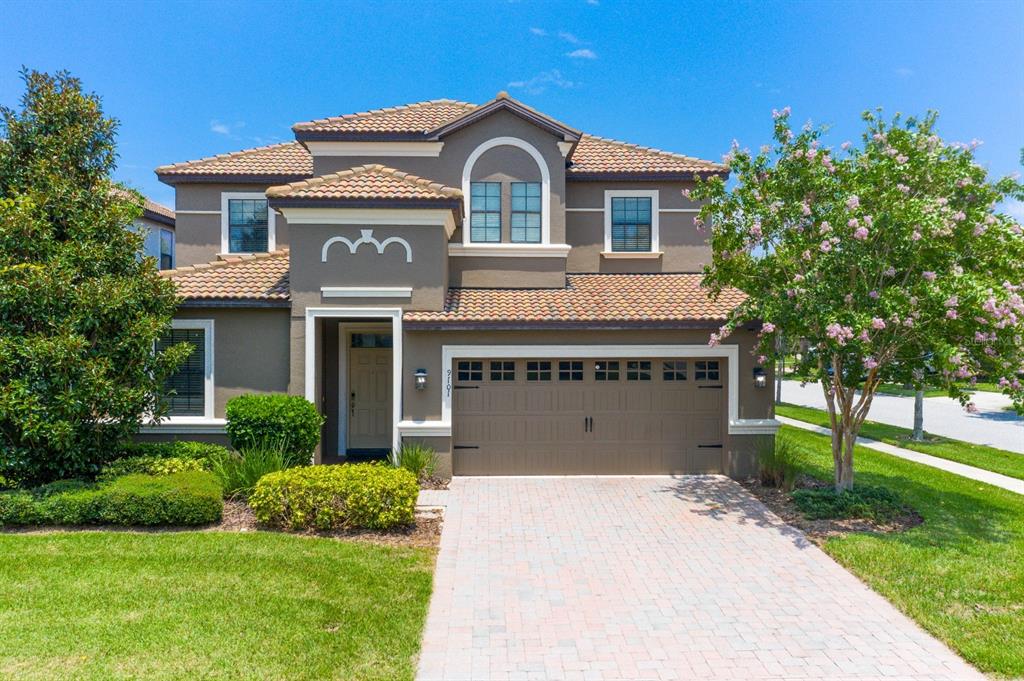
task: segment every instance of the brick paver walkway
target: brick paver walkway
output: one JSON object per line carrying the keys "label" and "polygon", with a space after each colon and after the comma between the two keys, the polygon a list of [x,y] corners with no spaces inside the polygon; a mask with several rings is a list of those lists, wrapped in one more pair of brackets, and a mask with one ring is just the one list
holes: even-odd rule
{"label": "brick paver walkway", "polygon": [[776,517],[737,484],[720,476],[681,478],[456,478],[451,485],[418,676],[420,680],[609,679],[983,679],[977,672]]}

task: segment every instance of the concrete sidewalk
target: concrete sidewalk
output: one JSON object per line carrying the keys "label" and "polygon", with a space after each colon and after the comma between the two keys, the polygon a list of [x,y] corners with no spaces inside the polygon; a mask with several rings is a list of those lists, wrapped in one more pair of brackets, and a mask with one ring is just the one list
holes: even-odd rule
{"label": "concrete sidewalk", "polygon": [[[1024,480],[1014,478],[949,460],[902,448],[868,438],[858,437],[856,444],[911,461],[936,468],[1013,492],[1024,495]],[[831,435],[830,429],[794,419],[780,416],[775,418],[784,424],[825,435]]]}

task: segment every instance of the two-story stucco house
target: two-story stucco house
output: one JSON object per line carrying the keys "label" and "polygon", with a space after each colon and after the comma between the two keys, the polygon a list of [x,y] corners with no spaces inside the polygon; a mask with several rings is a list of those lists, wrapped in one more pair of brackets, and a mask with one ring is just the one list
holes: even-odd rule
{"label": "two-story stucco house", "polygon": [[757,439],[775,432],[768,370],[751,355],[757,323],[711,348],[707,339],[741,297],[730,291],[713,302],[700,287],[700,267],[711,257],[705,234],[695,227],[696,206],[682,194],[696,177],[727,173],[721,164],[587,135],[502,94],[484,105],[438,100],[295,124],[295,141],[157,168],[158,178],[176,188],[177,269],[169,273],[184,298],[172,338],[195,343],[193,358],[175,378],[171,419],[146,429],[146,437],[223,437],[225,401],[238,394],[287,391],[315,401],[327,419],[317,461],[335,461],[416,440],[436,448],[445,470],[457,474],[750,473],[754,467]]}

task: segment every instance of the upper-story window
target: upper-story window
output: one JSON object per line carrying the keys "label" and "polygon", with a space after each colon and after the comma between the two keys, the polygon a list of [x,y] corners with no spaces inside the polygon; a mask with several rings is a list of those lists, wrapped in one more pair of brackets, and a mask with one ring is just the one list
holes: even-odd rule
{"label": "upper-story window", "polygon": [[605,195],[605,252],[628,254],[655,254],[659,252],[658,197],[658,190],[606,190]]}
{"label": "upper-story window", "polygon": [[471,211],[470,236],[472,242],[501,242],[501,182],[472,182],[471,187]]}
{"label": "upper-story window", "polygon": [[222,194],[222,236],[221,243],[222,253],[248,253],[267,252],[275,249],[275,213],[269,209],[267,199],[263,193],[255,192],[230,192]]}
{"label": "upper-story window", "polygon": [[535,182],[512,182],[511,187],[511,241],[519,243],[541,243],[541,218],[542,214],[541,199],[541,183]]}
{"label": "upper-story window", "polygon": [[143,250],[139,257],[143,255],[156,258],[158,270],[174,269],[174,232],[169,229],[143,225],[139,228],[145,230],[145,238]]}

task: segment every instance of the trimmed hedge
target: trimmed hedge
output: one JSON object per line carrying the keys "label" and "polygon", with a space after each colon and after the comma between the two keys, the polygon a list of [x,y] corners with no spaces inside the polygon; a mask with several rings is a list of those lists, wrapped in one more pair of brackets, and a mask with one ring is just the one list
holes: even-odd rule
{"label": "trimmed hedge", "polygon": [[150,526],[161,525],[175,526],[208,524],[221,519],[223,507],[221,486],[213,475],[203,471],[188,471],[159,476],[134,474],[93,485],[77,480],[59,481],[33,490],[0,493],[0,525],[94,525]]}
{"label": "trimmed hedge", "polygon": [[416,477],[407,470],[379,464],[322,465],[299,467],[268,474],[258,482],[249,503],[259,523],[293,529],[327,530],[341,528],[385,529],[412,523],[419,489]]}
{"label": "trimmed hedge", "polygon": [[286,452],[305,461],[310,461],[314,450],[320,439],[321,430],[324,420],[315,405],[300,396],[281,394],[262,394],[258,395],[244,395],[233,398],[226,405],[227,432],[233,448],[240,450],[256,447],[279,446]]}
{"label": "trimmed hedge", "polygon": [[97,479],[108,480],[131,474],[141,474],[155,476],[169,475],[180,472],[210,470],[210,462],[205,460],[175,457],[145,456],[134,456],[118,459],[103,468]]}
{"label": "trimmed hedge", "polygon": [[121,458],[149,457],[154,458],[171,458],[207,461],[220,458],[229,454],[230,450],[221,445],[211,443],[182,440],[180,441],[156,442],[134,442],[127,445]]}
{"label": "trimmed hedge", "polygon": [[791,496],[797,509],[809,519],[865,519],[883,522],[893,519],[908,511],[897,492],[887,488],[862,485],[858,485],[851,489],[837,493],[833,488],[809,489],[799,489],[793,492]]}

